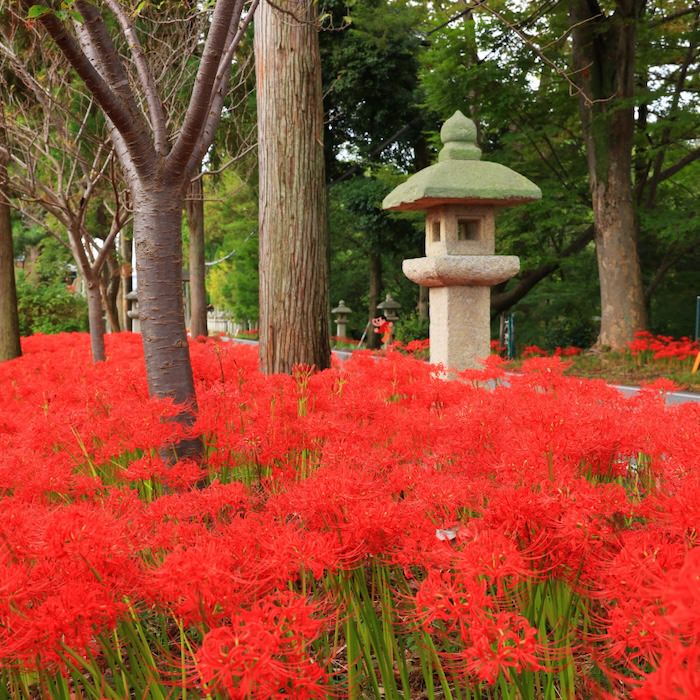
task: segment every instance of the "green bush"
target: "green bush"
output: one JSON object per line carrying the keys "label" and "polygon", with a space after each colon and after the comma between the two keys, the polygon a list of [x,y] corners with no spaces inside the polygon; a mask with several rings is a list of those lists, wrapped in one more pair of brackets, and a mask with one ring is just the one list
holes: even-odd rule
{"label": "green bush", "polygon": [[69,290],[63,282],[47,282],[34,284],[20,272],[17,277],[17,290],[20,332],[23,336],[39,333],[46,334],[87,330],[88,324],[86,299]]}
{"label": "green bush", "polygon": [[570,346],[582,348],[588,348],[596,341],[598,327],[592,318],[588,318],[582,315],[573,315],[554,318],[548,321],[542,335],[541,347],[549,351],[553,351],[558,347],[564,348]]}
{"label": "green bush", "polygon": [[429,337],[429,320],[420,318],[415,312],[400,319],[396,322],[395,335],[395,339],[405,343],[415,340],[421,340]]}

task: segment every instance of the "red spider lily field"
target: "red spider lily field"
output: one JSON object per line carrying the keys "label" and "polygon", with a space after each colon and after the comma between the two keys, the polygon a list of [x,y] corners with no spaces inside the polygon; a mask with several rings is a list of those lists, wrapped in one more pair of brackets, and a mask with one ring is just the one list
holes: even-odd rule
{"label": "red spider lily field", "polygon": [[565,360],[533,357],[505,384],[497,357],[479,371],[445,381],[426,363],[394,351],[379,360],[360,352],[326,372],[264,376],[257,371],[256,349],[215,340],[191,343],[199,403],[197,430],[205,439],[207,485],[198,489],[202,467],[186,460],[168,468],[159,453],[182,438],[171,404],[148,400],[140,336],[118,333],[107,337],[108,362],[91,365],[87,335],[33,336],[24,340],[24,358],[0,364],[0,488],[2,492],[0,610],[0,698],[452,698],[652,698],[700,698],[700,404],[667,407],[659,384],[628,400],[600,381],[565,376]]}

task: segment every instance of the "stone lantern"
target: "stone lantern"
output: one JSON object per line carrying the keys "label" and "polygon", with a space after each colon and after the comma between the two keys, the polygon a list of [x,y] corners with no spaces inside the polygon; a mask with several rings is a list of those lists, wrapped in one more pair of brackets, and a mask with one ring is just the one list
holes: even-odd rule
{"label": "stone lantern", "polygon": [[336,329],[336,335],[340,338],[345,338],[347,334],[347,325],[348,315],[353,311],[348,307],[346,306],[344,300],[340,300],[338,306],[332,309],[331,312],[335,317]]}
{"label": "stone lantern", "polygon": [[479,367],[479,360],[488,356],[490,349],[490,287],[510,279],[519,271],[519,257],[495,255],[495,213],[498,207],[515,205],[542,198],[540,189],[529,180],[503,165],[480,160],[481,152],[476,143],[476,128],[472,121],[458,111],[442,126],[440,134],[444,146],[440,152],[437,163],[416,173],[386,196],[382,208],[392,210],[426,210],[426,257],[403,261],[403,273],[417,284],[430,287],[430,360],[455,370]]}
{"label": "stone lantern", "polygon": [[395,301],[391,295],[387,293],[385,300],[376,306],[377,310],[381,311],[386,320],[393,323],[399,319],[398,312],[401,308],[401,304]]}
{"label": "stone lantern", "polygon": [[138,294],[136,290],[133,290],[126,294],[125,298],[127,302],[128,308],[126,314],[129,319],[131,319],[131,330],[134,332],[140,332],[140,324],[138,306]]}

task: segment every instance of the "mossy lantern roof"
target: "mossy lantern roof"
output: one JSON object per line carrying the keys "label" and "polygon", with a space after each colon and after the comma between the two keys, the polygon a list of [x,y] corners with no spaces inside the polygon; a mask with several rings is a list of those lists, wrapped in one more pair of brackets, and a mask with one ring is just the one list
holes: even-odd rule
{"label": "mossy lantern roof", "polygon": [[385,210],[419,210],[447,204],[484,204],[498,206],[507,206],[541,199],[541,190],[527,178],[501,164],[479,160],[482,152],[476,145],[476,128],[473,122],[458,111],[443,124],[440,134],[444,146],[439,154],[437,163],[424,169],[413,175],[386,196],[382,205]]}

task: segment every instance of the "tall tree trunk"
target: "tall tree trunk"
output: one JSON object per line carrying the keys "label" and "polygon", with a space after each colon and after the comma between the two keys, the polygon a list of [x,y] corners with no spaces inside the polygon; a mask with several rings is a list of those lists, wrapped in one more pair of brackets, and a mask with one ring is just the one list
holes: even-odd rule
{"label": "tall tree trunk", "polygon": [[367,348],[375,349],[381,346],[379,334],[374,333],[374,328],[371,324],[372,319],[377,317],[377,305],[381,301],[380,297],[382,286],[382,264],[381,253],[377,247],[374,245],[370,251],[369,260],[369,277],[368,300],[368,324]]}
{"label": "tall tree trunk", "polygon": [[[133,231],[136,249],[139,321],[143,342],[149,392],[152,396],[172,398],[175,403],[184,406],[176,420],[189,428],[194,423],[197,406],[184,318],[182,287],[182,241],[181,230],[184,201],[183,191],[179,187],[148,188],[142,185],[132,189],[134,213]],[[175,447],[176,457],[200,456],[202,442],[198,439],[184,440]]]}
{"label": "tall tree trunk", "polygon": [[[8,179],[6,151],[0,149],[0,362],[21,356],[17,300],[14,267],[14,258],[9,197],[9,183]],[[0,147],[4,146],[6,137],[4,126],[4,112],[0,102]]]}
{"label": "tall tree trunk", "polygon": [[186,205],[189,233],[189,267],[190,301],[191,308],[190,331],[192,338],[208,335],[207,320],[207,310],[205,276],[204,225],[204,200],[202,178],[200,177],[190,182]]}
{"label": "tall tree trunk", "polygon": [[85,232],[81,228],[80,220],[74,220],[68,228],[69,245],[80,274],[85,281],[88,306],[88,319],[93,363],[101,362],[106,359],[104,341],[104,337],[106,330],[103,313],[101,269],[89,257],[84,245]]}
{"label": "tall tree trunk", "polygon": [[261,366],[264,372],[289,372],[296,363],[315,365],[319,370],[330,366],[328,278],[328,241],[323,142],[323,118],[321,78],[315,4],[309,0],[279,0],[275,6],[264,1],[258,9],[255,21],[255,41],[260,181],[260,317],[259,321]]}
{"label": "tall tree trunk", "polygon": [[601,324],[598,346],[622,349],[633,337],[635,332],[646,327],[646,314],[637,243],[638,228],[636,219],[631,175],[634,126],[634,79],[636,26],[646,0],[617,0],[614,14],[607,16],[594,0],[575,0],[572,5],[574,75],[580,89],[579,104],[587,157],[593,211],[601,297]]}
{"label": "tall tree trunk", "polygon": [[116,247],[112,243],[112,249],[105,259],[105,263],[103,269],[102,284],[103,301],[110,327],[110,332],[119,332],[121,329],[118,304],[119,294],[121,285],[120,268],[116,252]]}
{"label": "tall tree trunk", "polygon": [[92,358],[94,363],[105,361],[106,357],[104,340],[105,330],[105,325],[103,313],[102,297],[98,275],[93,276],[85,279],[88,305],[88,311],[89,329],[91,344]]}

